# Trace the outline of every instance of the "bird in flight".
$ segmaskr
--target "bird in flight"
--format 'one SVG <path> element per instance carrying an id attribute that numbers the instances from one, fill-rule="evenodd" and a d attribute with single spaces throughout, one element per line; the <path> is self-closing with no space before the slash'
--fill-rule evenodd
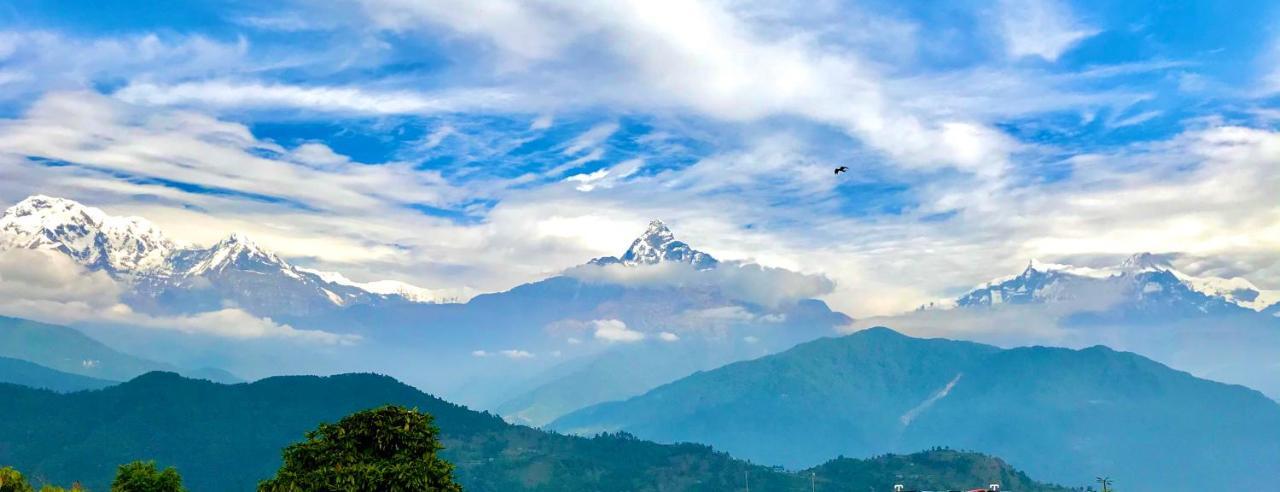
<path id="1" fill-rule="evenodd" d="M 837 175 L 843 172 L 847 172 L 848 170 L 847 166 L 842 166 L 835 168 L 834 173 Z"/>

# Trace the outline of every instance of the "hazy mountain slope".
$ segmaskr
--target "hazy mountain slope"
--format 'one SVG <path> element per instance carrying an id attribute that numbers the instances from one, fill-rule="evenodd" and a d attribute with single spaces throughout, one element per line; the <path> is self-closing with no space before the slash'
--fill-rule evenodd
<path id="1" fill-rule="evenodd" d="M 389 403 L 412 406 L 435 415 L 445 446 L 444 456 L 457 465 L 457 477 L 468 491 L 697 490 L 715 491 L 736 490 L 748 475 L 755 490 L 809 491 L 809 473 L 785 473 L 740 461 L 701 445 L 661 445 L 621 435 L 588 439 L 554 434 L 504 423 L 498 418 L 444 402 L 384 376 L 351 374 L 327 377 L 300 376 L 271 378 L 248 384 L 225 385 L 182 378 L 170 373 L 152 373 L 103 390 L 64 395 L 10 385 L 0 385 L 0 400 L 7 403 L 6 419 L 0 419 L 0 463 L 11 464 L 28 474 L 63 483 L 79 479 L 93 490 L 105 490 L 116 465 L 134 459 L 156 459 L 160 464 L 177 466 L 194 492 L 248 490 L 278 467 L 280 450 L 320 422 L 333 421 L 353 411 Z M 911 469 L 926 475 L 951 477 L 960 487 L 987 483 L 994 478 L 1018 474 L 1000 461 L 978 455 L 968 460 L 988 464 L 977 467 L 963 460 L 941 460 L 925 452 L 917 465 L 915 456 L 867 462 L 840 460 L 830 465 L 832 479 L 821 469 L 823 490 L 851 490 L 855 484 L 834 479 L 893 476 Z M 1020 490 L 1059 490 L 1023 481 Z"/>
<path id="2" fill-rule="evenodd" d="M 163 364 L 118 352 L 72 328 L 20 319 L 0 316 L 0 356 L 24 360 L 64 372 L 111 380 L 126 380 L 150 371 L 171 369 Z"/>
<path id="3" fill-rule="evenodd" d="M 751 460 L 795 466 L 813 464 L 833 454 L 863 455 L 944 445 L 991 452 L 1025 467 L 1033 475 L 1060 481 L 1103 472 L 1132 483 L 1150 484 L 1153 490 L 1178 490 L 1201 477 L 1223 477 L 1217 482 L 1235 487 L 1261 487 L 1280 478 L 1280 406 L 1248 388 L 1204 381 L 1133 354 L 1097 347 L 1079 351 L 1038 347 L 1008 350 L 961 342 L 915 339 L 879 327 L 840 338 L 817 340 L 778 354 L 690 376 L 630 400 L 599 405 L 570 414 L 552 423 L 551 428 L 569 431 L 623 430 L 654 440 L 704 442 Z"/>
<path id="4" fill-rule="evenodd" d="M 27 361 L 5 357 L 0 357 L 0 383 L 9 383 L 34 388 L 46 389 L 58 392 L 71 392 L 89 389 L 99 389 L 119 382 L 94 378 L 55 370 Z"/>
<path id="5" fill-rule="evenodd" d="M 899 418 L 953 380 L 960 371 L 999 349 L 984 345 L 946 340 L 922 340 L 905 337 L 883 328 L 867 330 L 852 336 L 811 341 L 782 353 L 695 374 L 627 401 L 606 403 L 567 415 L 551 424 L 551 428 L 578 433 L 623 430 L 661 441 L 688 441 L 709 443 L 761 462 L 791 466 L 811 465 L 836 454 L 865 455 L 893 450 L 885 445 L 898 437 L 901 427 Z M 782 445 L 777 440 L 784 435 L 793 440 L 803 435 L 803 442 Z"/>
<path id="6" fill-rule="evenodd" d="M 165 370 L 178 371 L 190 376 L 224 382 L 238 382 L 237 377 L 223 370 L 209 368 L 193 370 L 178 369 L 170 365 L 140 358 L 117 351 L 70 327 L 41 323 L 23 319 L 0 316 L 0 356 L 31 362 L 58 371 L 107 380 L 126 380 L 150 371 Z"/>
<path id="7" fill-rule="evenodd" d="M 1134 484 L 1142 483 L 1177 491 L 1210 477 L 1219 477 L 1223 488 L 1260 488 L 1280 477 L 1280 405 L 1247 388 L 1199 379 L 1134 354 L 1099 346 L 1081 350 L 1040 347 L 1015 348 L 997 353 L 966 374 L 966 378 L 909 427 L 900 444 L 907 447 L 945 439 L 948 445 L 987 451 L 1022 464 L 1036 476 L 1062 477 L 1075 476 L 1082 470 L 1098 470 Z"/>
<path id="8" fill-rule="evenodd" d="M 701 370 L 711 369 L 733 361 L 765 355 L 769 349 L 758 344 L 730 341 L 711 343 L 693 340 L 677 344 L 659 341 L 645 342 L 636 346 L 620 348 L 558 366 L 541 377 L 542 381 L 530 384 L 533 389 L 509 399 L 496 408 L 497 412 L 509 421 L 536 426 L 544 425 L 565 414 L 597 403 L 628 398 Z"/>

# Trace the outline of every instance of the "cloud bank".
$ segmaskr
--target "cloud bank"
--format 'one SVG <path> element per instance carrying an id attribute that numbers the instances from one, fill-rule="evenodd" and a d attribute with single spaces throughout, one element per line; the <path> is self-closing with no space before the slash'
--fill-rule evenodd
<path id="1" fill-rule="evenodd" d="M 233 339 L 273 339 L 330 345 L 347 345 L 359 342 L 360 336 L 313 330 L 302 330 L 264 318 L 259 318 L 238 309 L 226 309 L 183 316 L 157 317 L 134 312 L 126 305 L 120 302 L 121 286 L 103 271 L 91 272 L 63 254 L 43 250 L 11 249 L 0 252 L 0 310 L 3 314 L 59 324 L 89 323 L 94 324 L 118 324 Z"/>

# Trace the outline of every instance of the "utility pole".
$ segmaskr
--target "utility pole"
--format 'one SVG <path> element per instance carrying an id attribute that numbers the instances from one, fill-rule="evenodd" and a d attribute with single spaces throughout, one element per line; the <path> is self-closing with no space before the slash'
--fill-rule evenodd
<path id="1" fill-rule="evenodd" d="M 815 492 L 816 490 L 816 472 L 811 472 L 811 492 Z"/>
<path id="2" fill-rule="evenodd" d="M 744 481 L 746 489 L 746 492 L 750 492 L 749 485 L 749 471 L 745 470 L 744 471 Z"/>

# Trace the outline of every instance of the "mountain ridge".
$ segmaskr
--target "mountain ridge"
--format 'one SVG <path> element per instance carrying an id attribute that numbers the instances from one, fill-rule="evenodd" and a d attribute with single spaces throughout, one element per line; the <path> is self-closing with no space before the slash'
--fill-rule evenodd
<path id="1" fill-rule="evenodd" d="M 946 305 L 961 307 L 988 307 L 1000 304 L 1053 303 L 1079 302 L 1085 309 L 1105 309 L 1117 304 L 1174 303 L 1202 313 L 1215 314 L 1251 311 L 1263 312 L 1280 303 L 1280 291 L 1262 290 L 1243 277 L 1200 277 L 1181 272 L 1164 256 L 1145 252 L 1132 255 L 1116 265 L 1099 268 L 1042 262 L 1032 259 L 1020 274 L 996 278 L 977 287 Z M 1110 298 L 1099 297 L 1098 292 L 1109 294 Z"/>
<path id="2" fill-rule="evenodd" d="M 432 414 L 445 447 L 441 455 L 455 465 L 455 475 L 467 490 L 483 492 L 613 490 L 659 491 L 664 490 L 716 491 L 737 489 L 746 477 L 759 490 L 808 491 L 812 487 L 831 492 L 911 474 L 920 484 L 977 485 L 997 481 L 1026 492 L 1066 492 L 1064 488 L 1034 482 L 1002 460 L 982 455 L 939 450 L 861 460 L 840 457 L 811 472 L 788 472 L 746 462 L 699 444 L 659 445 L 621 433 L 581 439 L 508 424 L 491 414 L 476 412 L 418 391 L 392 378 L 375 374 L 343 374 L 331 376 L 283 376 L 231 385 L 187 379 L 171 373 L 152 372 L 111 388 L 64 395 L 0 383 L 0 399 L 10 403 L 8 418 L 0 420 L 0 461 L 55 483 L 81 481 L 94 490 L 105 490 L 117 464 L 136 459 L 154 459 L 163 466 L 175 466 L 183 475 L 185 484 L 194 492 L 250 489 L 278 467 L 281 449 L 321 422 L 331 422 L 354 411 L 386 404 L 409 406 Z M 30 439 L 30 429 L 40 423 L 40 439 Z M 811 473 L 820 473 L 822 481 L 811 482 Z"/>
<path id="3" fill-rule="evenodd" d="M 200 310 L 221 307 L 220 300 L 195 302 L 187 292 L 213 283 L 225 297 L 266 314 L 276 311 L 295 312 L 302 309 L 323 309 L 326 305 L 341 306 L 356 303 L 374 303 L 395 300 L 406 302 L 438 302 L 443 299 L 431 297 L 434 291 L 402 283 L 391 289 L 379 282 L 365 283 L 331 281 L 320 272 L 297 268 L 274 253 L 260 246 L 242 233 L 234 232 L 207 248 L 171 240 L 155 225 L 143 218 L 112 216 L 98 208 L 87 206 L 73 200 L 42 195 L 33 195 L 8 208 L 0 218 L 0 250 L 15 248 L 46 249 L 62 252 L 90 270 L 103 270 L 119 280 L 136 285 L 134 304 L 156 311 L 164 311 L 164 302 L 193 304 L 185 307 Z M 259 283 L 244 278 L 239 272 L 271 275 L 285 295 L 286 309 L 267 309 L 250 296 L 238 295 L 246 283 Z"/>
<path id="4" fill-rule="evenodd" d="M 1033 475 L 1055 480 L 1103 472 L 1161 490 L 1179 490 L 1197 476 L 1232 476 L 1223 483 L 1244 488 L 1262 486 L 1280 477 L 1280 470 L 1265 465 L 1280 462 L 1280 405 L 1252 389 L 1199 379 L 1132 353 L 1097 346 L 1081 350 L 1038 346 L 1009 349 L 943 339 L 916 339 L 881 328 L 842 337 L 815 340 L 783 352 L 691 375 L 630 399 L 591 406 L 559 418 L 548 427 L 566 432 L 624 431 L 661 442 L 701 441 L 747 459 L 806 467 L 824 455 L 862 455 L 941 445 L 989 451 L 1019 463 Z"/>

